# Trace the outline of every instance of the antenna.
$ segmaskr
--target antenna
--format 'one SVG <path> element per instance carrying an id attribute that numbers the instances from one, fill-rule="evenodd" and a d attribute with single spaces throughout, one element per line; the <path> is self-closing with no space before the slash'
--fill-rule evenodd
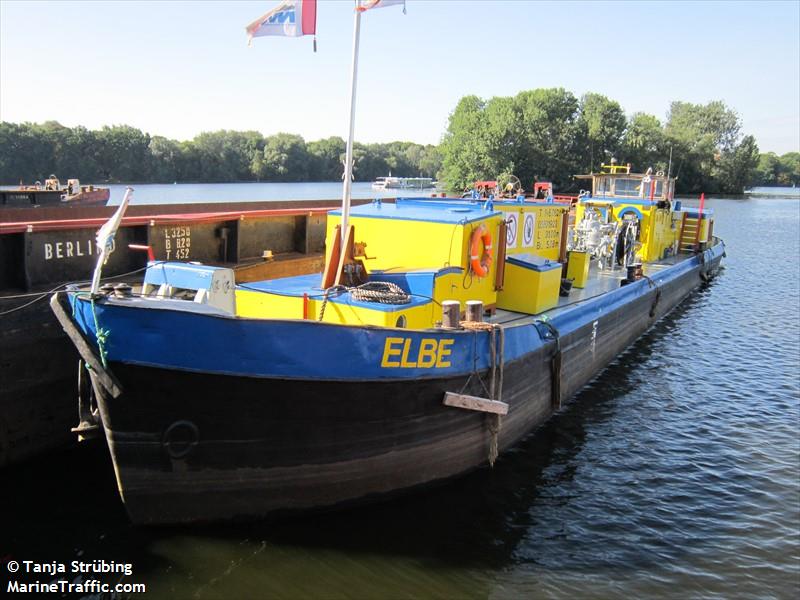
<path id="1" fill-rule="evenodd" d="M 667 180 L 669 180 L 671 174 L 672 154 L 673 150 L 673 146 L 671 144 L 670 147 L 669 159 L 667 175 Z"/>

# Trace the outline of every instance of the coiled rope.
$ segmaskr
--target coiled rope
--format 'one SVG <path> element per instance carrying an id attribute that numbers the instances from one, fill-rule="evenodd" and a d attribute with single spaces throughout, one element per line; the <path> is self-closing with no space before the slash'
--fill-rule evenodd
<path id="1" fill-rule="evenodd" d="M 351 287 L 340 285 L 333 286 L 325 290 L 318 320 L 322 322 L 329 297 L 333 293 L 339 293 L 350 292 L 353 299 L 365 302 L 372 302 L 384 304 L 398 305 L 409 304 L 411 301 L 411 294 L 407 293 L 399 286 L 390 282 L 374 282 L 368 282 L 359 286 Z"/>
<path id="2" fill-rule="evenodd" d="M 398 305 L 410 303 L 411 299 L 410 295 L 397 285 L 390 282 L 369 282 L 348 290 L 354 299 L 367 302 L 375 302 L 385 304 L 394 304 Z"/>

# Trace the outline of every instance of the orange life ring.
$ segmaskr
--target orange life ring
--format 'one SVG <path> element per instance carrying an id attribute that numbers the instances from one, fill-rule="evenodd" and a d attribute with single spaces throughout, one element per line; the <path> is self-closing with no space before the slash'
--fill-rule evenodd
<path id="1" fill-rule="evenodd" d="M 473 231 L 470 242 L 470 265 L 473 272 L 479 277 L 485 277 L 489 272 L 493 259 L 492 236 L 485 224 L 482 224 Z M 481 243 L 484 247 L 481 253 Z"/>

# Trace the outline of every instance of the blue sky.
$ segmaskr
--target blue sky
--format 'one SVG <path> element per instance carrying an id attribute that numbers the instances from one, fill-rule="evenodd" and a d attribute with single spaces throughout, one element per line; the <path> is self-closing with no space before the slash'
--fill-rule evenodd
<path id="1" fill-rule="evenodd" d="M 720 99 L 741 115 L 744 133 L 754 134 L 762 151 L 800 151 L 800 2 L 557 2 L 451 0 L 409 0 L 406 16 L 398 6 L 366 12 L 363 17 L 355 139 L 362 142 L 411 141 L 437 144 L 446 128 L 448 115 L 462 96 L 472 93 L 485 98 L 541 87 L 563 87 L 578 95 L 597 91 L 619 102 L 628 114 L 642 110 L 664 121 L 671 100 L 701 103 Z M 107 124 L 129 124 L 151 133 L 186 140 L 203 131 L 225 129 L 299 133 L 308 141 L 334 135 L 346 137 L 353 1 L 321 1 L 318 12 L 318 52 L 313 54 L 311 38 L 257 38 L 248 49 L 244 27 L 278 2 L 271 0 L 244 2 L 14 2 L 0 1 L 0 120 L 15 122 L 57 120 L 66 125 L 98 128 Z"/>

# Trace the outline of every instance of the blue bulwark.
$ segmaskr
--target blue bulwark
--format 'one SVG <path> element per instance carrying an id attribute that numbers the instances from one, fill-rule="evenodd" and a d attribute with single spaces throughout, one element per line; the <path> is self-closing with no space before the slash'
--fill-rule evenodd
<path id="1" fill-rule="evenodd" d="M 430 304 L 432 301 L 429 297 L 411 296 L 410 303 L 402 304 L 388 304 L 358 300 L 354 299 L 349 291 L 338 295 L 332 294 L 329 298 L 329 302 L 333 304 L 348 305 L 383 312 L 394 312 L 403 311 L 409 308 Z"/>
<path id="2" fill-rule="evenodd" d="M 559 205 L 553 202 L 539 201 L 532 201 L 527 199 L 523 196 L 520 196 L 515 199 L 509 199 L 495 200 L 494 203 L 495 206 L 511 207 L 528 206 L 546 207 L 551 208 Z"/>
<path id="3" fill-rule="evenodd" d="M 581 204 L 603 202 L 615 205 L 627 204 L 629 205 L 652 206 L 656 205 L 658 201 L 642 200 L 643 199 L 633 197 L 629 198 L 609 195 L 603 196 L 586 196 L 579 200 Z"/>
<path id="4" fill-rule="evenodd" d="M 484 220 L 491 215 L 502 215 L 498 212 L 485 210 L 481 206 L 458 202 L 422 202 L 418 200 L 413 201 L 399 201 L 394 204 L 386 203 L 375 203 L 356 206 L 351 208 L 350 217 L 355 218 L 379 218 L 425 222 L 456 224 L 464 224 Z M 341 215 L 341 210 L 330 211 L 331 215 Z"/>
<path id="5" fill-rule="evenodd" d="M 160 262 L 149 262 L 143 283 L 155 286 L 167 285 L 177 288 L 192 290 L 210 289 L 214 272 L 221 270 L 230 270 L 223 267 L 182 263 Z"/>
<path id="6" fill-rule="evenodd" d="M 424 270 L 409 272 L 377 272 L 370 277 L 370 281 L 379 281 L 395 283 L 412 296 L 410 304 L 394 305 L 360 301 L 352 298 L 350 292 L 337 290 L 329 294 L 328 301 L 334 304 L 344 304 L 368 308 L 385 312 L 392 312 L 429 303 L 432 295 L 435 278 L 450 272 L 460 272 L 462 269 L 450 267 L 438 270 Z M 321 299 L 326 293 L 320 286 L 321 274 L 311 274 L 237 285 L 238 289 L 261 292 L 284 296 L 301 297 L 306 294 L 311 298 Z"/>
<path id="7" fill-rule="evenodd" d="M 545 272 L 562 267 L 561 263 L 532 254 L 514 254 L 506 257 L 506 262 L 513 265 L 541 272 Z"/>
<path id="8" fill-rule="evenodd" d="M 689 216 L 687 217 L 693 218 L 697 218 L 699 215 L 699 207 L 686 207 L 681 210 Z M 714 210 L 707 208 L 703 208 L 703 217 L 706 218 L 713 216 Z"/>
<path id="9" fill-rule="evenodd" d="M 438 270 L 430 269 L 423 269 L 411 271 L 373 271 L 370 276 L 370 281 L 377 281 L 394 283 L 408 293 L 414 295 L 429 297 L 433 296 L 435 285 L 435 280 L 441 276 L 452 273 L 463 273 L 463 269 L 459 267 L 446 267 Z"/>
<path id="10" fill-rule="evenodd" d="M 322 275 L 319 273 L 305 275 L 295 276 L 270 280 L 257 281 L 238 285 L 239 289 L 254 291 L 259 291 L 279 295 L 297 297 L 302 297 L 305 293 L 312 297 L 322 297 L 325 291 L 320 287 Z"/>

